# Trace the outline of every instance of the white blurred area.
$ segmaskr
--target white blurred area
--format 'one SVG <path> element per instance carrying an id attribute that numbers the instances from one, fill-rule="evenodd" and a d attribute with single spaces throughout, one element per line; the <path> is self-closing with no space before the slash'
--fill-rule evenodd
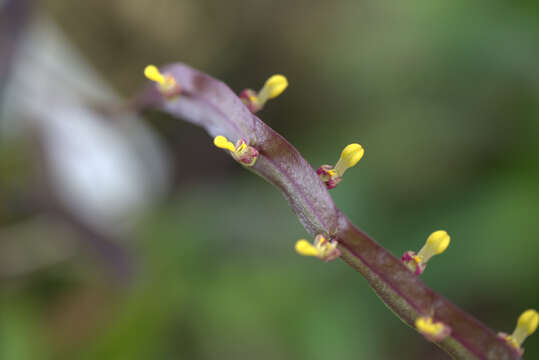
<path id="1" fill-rule="evenodd" d="M 124 233 L 140 213 L 166 190 L 168 183 L 168 167 L 167 156 L 156 135 L 139 119 L 133 115 L 107 116 L 91 107 L 96 104 L 102 107 L 120 110 L 121 106 L 125 103 L 89 65 L 68 42 L 57 26 L 44 16 L 36 16 L 22 37 L 16 56 L 12 73 L 4 95 L 0 116 L 0 141 L 37 133 L 44 150 L 45 165 L 53 191 L 53 196 L 84 221 L 102 231 L 113 234 Z"/>

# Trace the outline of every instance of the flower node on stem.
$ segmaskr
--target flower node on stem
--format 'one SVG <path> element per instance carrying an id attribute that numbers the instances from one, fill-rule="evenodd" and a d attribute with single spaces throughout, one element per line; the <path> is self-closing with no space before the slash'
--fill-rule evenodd
<path id="1" fill-rule="evenodd" d="M 242 101 L 249 109 L 253 114 L 261 110 L 269 99 L 272 99 L 278 96 L 287 88 L 288 84 L 287 78 L 285 76 L 277 74 L 270 77 L 265 83 L 262 89 L 257 93 L 251 89 L 247 89 L 242 91 L 239 96 Z"/>
<path id="2" fill-rule="evenodd" d="M 164 96 L 170 99 L 180 95 L 182 90 L 172 75 L 166 74 L 162 74 L 156 66 L 152 65 L 148 65 L 144 70 L 144 76 L 150 80 L 155 82 L 160 93 Z"/>
<path id="3" fill-rule="evenodd" d="M 348 145 L 344 148 L 338 161 L 335 167 L 328 165 L 322 165 L 317 169 L 317 173 L 328 189 L 335 188 L 341 181 L 346 170 L 356 165 L 363 156 L 364 154 L 364 150 L 361 145 L 355 143 Z"/>
<path id="4" fill-rule="evenodd" d="M 524 348 L 523 350 L 522 345 L 526 338 L 535 332 L 538 326 L 539 322 L 539 315 L 537 311 L 533 309 L 530 309 L 523 312 L 518 318 L 516 327 L 514 331 L 511 335 L 504 333 L 499 333 L 498 335 L 505 340 L 521 355 L 524 353 Z"/>
<path id="5" fill-rule="evenodd" d="M 313 245 L 305 239 L 301 239 L 296 242 L 295 247 L 296 252 L 304 256 L 313 256 L 318 258 L 327 262 L 335 259 L 339 257 L 341 253 L 337 246 L 339 244 L 334 239 L 328 240 L 322 235 L 320 234 L 315 237 Z"/>
<path id="6" fill-rule="evenodd" d="M 451 328 L 447 325 L 441 322 L 434 322 L 433 317 L 423 316 L 416 319 L 415 324 L 417 331 L 421 333 L 427 340 L 434 342 L 438 342 L 442 340 L 446 337 L 451 333 Z"/>
<path id="7" fill-rule="evenodd" d="M 425 244 L 418 253 L 411 251 L 405 252 L 401 258 L 401 261 L 413 272 L 417 275 L 420 275 L 425 269 L 430 258 L 434 256 L 442 253 L 446 250 L 450 243 L 450 237 L 445 230 L 439 230 L 432 233 L 428 238 Z"/>
<path id="8" fill-rule="evenodd" d="M 219 148 L 229 150 L 233 158 L 237 161 L 244 165 L 249 167 L 254 165 L 257 159 L 259 154 L 258 150 L 253 147 L 248 145 L 245 139 L 239 139 L 235 145 L 231 142 L 225 137 L 220 135 L 214 138 L 214 145 Z"/>

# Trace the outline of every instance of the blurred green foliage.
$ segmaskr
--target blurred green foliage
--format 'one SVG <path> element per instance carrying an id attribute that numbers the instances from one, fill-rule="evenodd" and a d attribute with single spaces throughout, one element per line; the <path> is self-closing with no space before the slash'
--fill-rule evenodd
<path id="1" fill-rule="evenodd" d="M 511 332 L 521 310 L 538 306 L 539 250 L 539 6 L 537 2 L 462 1 L 321 1 L 117 0 L 75 1 L 45 0 L 40 7 L 49 12 L 86 57 L 126 96 L 132 96 L 144 82 L 141 72 L 145 64 L 183 61 L 224 80 L 235 90 L 260 86 L 268 75 L 278 72 L 288 75 L 291 87 L 263 111 L 260 117 L 295 144 L 312 165 L 335 162 L 343 145 L 358 141 L 365 147 L 366 156 L 332 193 L 337 205 L 358 225 L 396 255 L 419 249 L 430 232 L 445 228 L 453 238 L 448 252 L 432 261 L 423 277 L 425 282 L 496 330 Z M 76 261 L 68 260 L 1 282 L 0 358 L 5 360 L 58 359 L 446 359 L 445 355 L 400 323 L 373 294 L 361 276 L 340 262 L 326 264 L 297 256 L 293 251 L 294 240 L 307 235 L 277 190 L 245 171 L 213 146 L 202 130 L 153 112 L 146 117 L 165 139 L 175 165 L 173 192 L 137 225 L 137 235 L 131 244 L 137 268 L 132 284 L 115 284 L 108 273 L 82 251 Z M 539 336 L 525 342 L 527 358 L 539 358 Z M 10 171 L 0 174 L 4 182 Z"/>

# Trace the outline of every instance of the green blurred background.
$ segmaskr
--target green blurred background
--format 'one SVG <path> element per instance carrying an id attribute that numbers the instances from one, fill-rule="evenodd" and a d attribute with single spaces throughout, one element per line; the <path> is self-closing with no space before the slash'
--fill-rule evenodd
<path id="1" fill-rule="evenodd" d="M 395 255 L 420 248 L 431 231 L 445 228 L 453 238 L 448 252 L 434 259 L 423 276 L 424 282 L 496 330 L 511 332 L 520 313 L 527 308 L 538 308 L 539 250 L 539 7 L 536 1 L 373 1 L 105 0 L 83 1 L 43 0 L 37 7 L 49 14 L 88 61 L 126 98 L 135 95 L 145 82 L 141 74 L 144 65 L 182 61 L 225 81 L 232 89 L 259 88 L 271 73 L 284 73 L 291 86 L 261 112 L 260 117 L 294 144 L 313 165 L 335 162 L 344 144 L 360 142 L 367 154 L 331 194 L 341 211 Z M 446 355 L 400 322 L 376 297 L 361 276 L 342 262 L 323 263 L 294 254 L 293 242 L 307 235 L 277 190 L 241 168 L 223 152 L 216 150 L 203 130 L 156 112 L 147 112 L 145 119 L 164 141 L 172 165 L 171 190 L 137 221 L 135 234 L 126 245 L 136 266 L 132 280 L 118 282 L 83 246 L 63 261 L 32 267 L 30 271 L 0 279 L 0 356 L 1 360 L 60 359 L 447 359 Z M 2 184 L 26 177 L 24 152 L 2 149 Z M 539 358 L 539 336 L 525 342 L 527 359 Z M 7 226 L 21 220 L 7 209 L 0 213 L 0 223 Z"/>

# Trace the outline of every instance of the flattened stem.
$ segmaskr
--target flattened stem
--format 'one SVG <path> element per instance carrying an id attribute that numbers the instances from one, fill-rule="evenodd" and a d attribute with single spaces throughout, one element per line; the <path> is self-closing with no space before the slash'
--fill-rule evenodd
<path id="1" fill-rule="evenodd" d="M 433 315 L 436 321 L 440 321 L 452 328 L 451 334 L 437 345 L 456 359 L 490 359 L 495 360 L 520 359 L 519 354 L 493 331 L 485 325 L 425 285 L 420 278 L 407 269 L 400 260 L 387 251 L 367 235 L 355 227 L 343 214 L 339 212 L 339 231 L 337 235 L 344 261 L 361 273 L 384 304 L 404 322 L 413 328 L 417 317 L 425 315 Z"/>
<path id="2" fill-rule="evenodd" d="M 375 292 L 386 305 L 390 309 L 407 324 L 413 327 L 416 317 L 425 315 L 432 316 L 452 328 L 451 335 L 436 344 L 456 359 L 478 359 L 499 360 L 520 359 L 518 353 L 486 326 L 429 288 L 394 256 L 356 227 L 336 208 L 325 186 L 311 166 L 290 143 L 250 112 L 233 91 L 223 83 L 182 63 L 165 66 L 164 71 L 172 75 L 184 90 L 179 99 L 172 102 L 156 101 L 156 91 L 147 88 L 135 103 L 140 107 L 155 106 L 177 117 L 205 128 L 211 136 L 222 135 L 230 139 L 246 138 L 259 151 L 260 157 L 251 170 L 273 184 L 281 191 L 304 226 L 312 234 L 322 233 L 337 239 L 345 261 L 363 275 Z"/>

